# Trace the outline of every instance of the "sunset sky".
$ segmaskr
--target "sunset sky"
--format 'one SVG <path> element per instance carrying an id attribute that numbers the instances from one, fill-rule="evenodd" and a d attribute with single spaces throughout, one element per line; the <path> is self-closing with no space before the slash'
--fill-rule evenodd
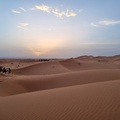
<path id="1" fill-rule="evenodd" d="M 56 57 L 60 58 L 75 57 L 83 55 L 113 55 L 120 54 L 120 0 L 0 0 L 0 58 L 54 58 Z"/>

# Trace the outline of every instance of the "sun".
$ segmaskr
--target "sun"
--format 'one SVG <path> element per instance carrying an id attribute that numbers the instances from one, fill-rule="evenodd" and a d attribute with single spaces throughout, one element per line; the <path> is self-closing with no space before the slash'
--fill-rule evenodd
<path id="1" fill-rule="evenodd" d="M 64 41 L 62 37 L 52 36 L 54 37 L 47 37 L 49 36 L 43 37 L 37 36 L 35 37 L 34 37 L 28 41 L 26 45 L 25 45 L 28 50 L 30 51 L 32 55 L 40 56 L 45 55 L 50 55 L 58 49 L 59 49 L 64 45 Z"/>

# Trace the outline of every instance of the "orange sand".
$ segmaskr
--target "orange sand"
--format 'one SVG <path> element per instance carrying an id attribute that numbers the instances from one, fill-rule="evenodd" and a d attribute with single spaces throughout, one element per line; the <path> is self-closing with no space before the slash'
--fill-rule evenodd
<path id="1" fill-rule="evenodd" d="M 43 62 L 36 60 L 0 60 L 0 66 L 11 67 L 14 72 L 14 76 L 10 75 L 6 75 L 0 74 L 0 120 L 120 120 L 120 60 L 120 56 L 105 57 L 81 56 L 83 57 L 74 58 L 63 60 L 54 60 Z"/>

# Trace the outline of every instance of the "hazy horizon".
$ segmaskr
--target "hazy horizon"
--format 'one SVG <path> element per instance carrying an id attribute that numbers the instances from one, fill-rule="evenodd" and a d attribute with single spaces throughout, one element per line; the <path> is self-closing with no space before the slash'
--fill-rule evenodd
<path id="1" fill-rule="evenodd" d="M 5 0 L 0 2 L 0 6 L 1 10 L 0 17 L 0 27 L 1 25 L 0 34 L 1 32 L 0 39 L 0 58 L 64 58 L 75 57 L 84 55 L 103 56 L 111 56 L 120 54 L 120 17 L 119 13 L 120 9 L 120 0 L 113 1 L 115 0 L 103 0 L 99 1 L 93 0 L 90 1 L 86 0 L 66 1 L 62 0 L 60 1 L 50 0 L 52 1 L 46 0 L 29 0 L 29 2 L 24 0 Z"/>

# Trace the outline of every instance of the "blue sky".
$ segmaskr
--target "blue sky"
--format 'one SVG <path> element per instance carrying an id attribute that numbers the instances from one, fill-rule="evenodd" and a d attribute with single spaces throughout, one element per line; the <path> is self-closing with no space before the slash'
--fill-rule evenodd
<path id="1" fill-rule="evenodd" d="M 113 55 L 120 54 L 120 13 L 119 15 L 120 7 L 120 0 L 70 0 L 72 1 L 64 0 L 1 0 L 0 3 L 0 58 L 14 57 L 15 58 L 35 58 L 50 57 L 48 58 L 57 57 L 61 58 L 66 57 L 76 57 L 82 55 Z"/>

